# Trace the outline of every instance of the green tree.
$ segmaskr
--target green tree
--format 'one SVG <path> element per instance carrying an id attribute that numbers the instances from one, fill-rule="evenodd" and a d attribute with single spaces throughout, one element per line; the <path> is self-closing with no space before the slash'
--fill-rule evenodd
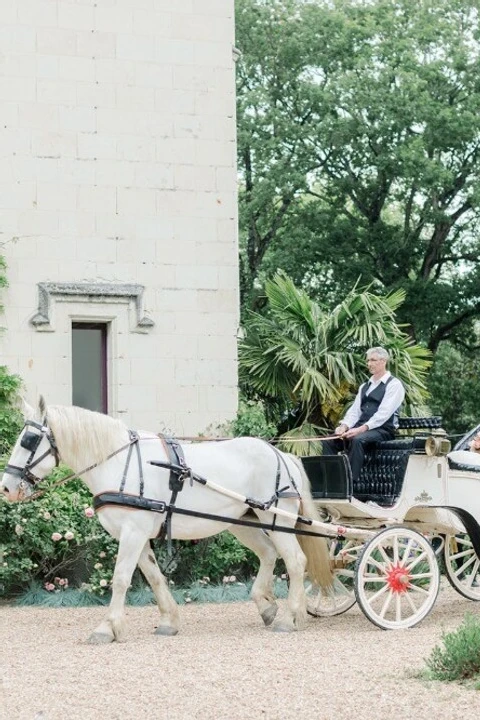
<path id="1" fill-rule="evenodd" d="M 478 380 L 480 376 L 480 359 L 478 355 L 459 350 L 448 343 L 443 343 L 435 355 L 432 369 L 428 378 L 428 387 L 430 395 L 429 405 L 433 413 L 442 416 L 445 429 L 450 433 L 460 435 L 472 429 L 480 423 L 480 385 Z"/>
<path id="2" fill-rule="evenodd" d="M 428 351 L 412 343 L 395 320 L 395 313 L 406 295 L 401 289 L 381 298 L 367 290 L 354 289 L 331 311 L 309 298 L 305 291 L 297 289 L 290 278 L 280 272 L 272 280 L 266 281 L 267 312 L 263 314 L 253 313 L 246 325 L 246 336 L 240 347 L 240 377 L 243 385 L 272 403 L 279 415 L 296 410 L 296 425 L 300 427 L 299 434 L 317 433 L 318 429 L 335 426 L 347 403 L 352 400 L 359 384 L 365 380 L 365 351 L 370 347 L 380 345 L 388 348 L 392 357 L 390 365 L 392 372 L 404 382 L 407 392 L 407 407 L 423 405 L 426 394 L 424 379 L 430 363 Z"/>
<path id="3" fill-rule="evenodd" d="M 407 293 L 398 318 L 409 323 L 411 336 L 435 350 L 444 339 L 470 341 L 474 322 L 480 315 L 479 215 L 480 205 L 480 86 L 479 17 L 477 0 L 373 0 L 370 4 L 347 0 L 324 2 L 237 0 L 237 43 L 243 54 L 238 67 L 238 150 L 242 187 L 240 195 L 243 300 L 247 306 L 260 307 L 257 287 L 280 266 L 298 283 L 316 281 L 319 297 L 337 302 L 357 280 L 383 295 L 402 286 Z"/>

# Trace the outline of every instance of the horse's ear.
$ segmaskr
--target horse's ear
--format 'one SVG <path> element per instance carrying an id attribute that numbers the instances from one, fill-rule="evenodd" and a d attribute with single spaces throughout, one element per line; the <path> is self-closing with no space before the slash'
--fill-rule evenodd
<path id="1" fill-rule="evenodd" d="M 35 411 L 33 407 L 32 407 L 27 403 L 23 397 L 21 397 L 21 401 L 20 410 L 25 420 L 30 420 L 34 419 L 35 415 Z"/>
<path id="2" fill-rule="evenodd" d="M 44 418 L 46 414 L 47 407 L 45 399 L 42 394 L 39 397 L 38 406 L 41 419 L 42 418 Z"/>

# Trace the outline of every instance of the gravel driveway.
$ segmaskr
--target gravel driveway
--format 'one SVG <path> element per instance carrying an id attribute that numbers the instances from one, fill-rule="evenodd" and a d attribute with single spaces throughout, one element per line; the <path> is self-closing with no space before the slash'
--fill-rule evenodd
<path id="1" fill-rule="evenodd" d="M 240 720 L 306 720 L 378 720 L 431 718 L 445 720 L 468 720 L 480 712 L 480 692 L 457 685 L 421 681 L 412 676 L 424 667 L 424 660 L 441 638 L 442 630 L 456 629 L 467 612 L 480 614 L 480 605 L 466 600 L 445 585 L 432 612 L 419 627 L 405 631 L 385 632 L 370 624 L 355 605 L 348 613 L 328 620 L 311 619 L 303 633 L 279 634 L 264 629 L 253 602 L 181 606 L 181 631 L 175 638 L 152 636 L 157 618 L 155 606 L 128 608 L 127 643 L 92 647 L 84 642 L 106 611 L 102 608 L 60 609 L 0 607 L 2 666 L 0 692 L 0 718 L 7 720 Z"/>

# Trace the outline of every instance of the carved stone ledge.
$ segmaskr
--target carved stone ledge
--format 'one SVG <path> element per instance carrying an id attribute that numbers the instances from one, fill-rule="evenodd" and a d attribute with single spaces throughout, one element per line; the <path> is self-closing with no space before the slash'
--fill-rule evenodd
<path id="1" fill-rule="evenodd" d="M 53 331 L 54 329 L 51 323 L 51 307 L 53 301 L 64 302 L 126 303 L 133 302 L 136 310 L 136 325 L 132 328 L 132 332 L 146 332 L 154 326 L 154 322 L 144 313 L 143 302 L 144 286 L 136 284 L 126 284 L 83 282 L 72 283 L 62 282 L 39 282 L 38 287 L 38 312 L 31 318 L 30 322 L 38 331 Z"/>

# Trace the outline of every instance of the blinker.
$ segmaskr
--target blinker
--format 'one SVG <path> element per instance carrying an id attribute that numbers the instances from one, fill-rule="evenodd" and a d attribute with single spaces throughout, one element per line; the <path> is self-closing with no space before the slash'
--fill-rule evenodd
<path id="1" fill-rule="evenodd" d="M 42 435 L 37 434 L 30 431 L 26 431 L 20 441 L 20 445 L 24 448 L 33 453 L 36 451 L 42 439 Z"/>

